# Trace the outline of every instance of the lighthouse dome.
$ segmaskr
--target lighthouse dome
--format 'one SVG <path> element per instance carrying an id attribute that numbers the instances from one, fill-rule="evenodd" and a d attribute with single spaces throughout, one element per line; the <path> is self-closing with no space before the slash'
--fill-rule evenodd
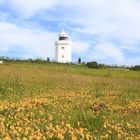
<path id="1" fill-rule="evenodd" d="M 59 34 L 59 37 L 68 37 L 67 33 L 63 31 Z"/>
<path id="2" fill-rule="evenodd" d="M 66 32 L 62 31 L 59 35 L 59 40 L 68 40 L 68 34 Z"/>

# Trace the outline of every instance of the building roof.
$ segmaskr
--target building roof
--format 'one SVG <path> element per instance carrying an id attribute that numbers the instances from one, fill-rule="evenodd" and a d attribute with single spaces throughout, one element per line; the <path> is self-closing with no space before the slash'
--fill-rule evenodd
<path id="1" fill-rule="evenodd" d="M 66 32 L 62 31 L 59 35 L 59 37 L 68 37 L 68 34 Z"/>

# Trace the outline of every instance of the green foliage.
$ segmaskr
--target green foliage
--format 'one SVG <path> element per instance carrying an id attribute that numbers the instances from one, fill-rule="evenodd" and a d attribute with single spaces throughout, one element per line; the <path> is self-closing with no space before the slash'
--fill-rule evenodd
<path id="1" fill-rule="evenodd" d="M 89 68 L 93 68 L 98 69 L 105 68 L 106 67 L 105 64 L 99 64 L 95 61 L 91 61 L 93 62 L 89 62 L 85 65 Z"/>
<path id="2" fill-rule="evenodd" d="M 41 136 L 46 136 L 48 131 L 53 135 L 50 139 L 61 139 L 57 136 L 62 130 L 64 139 L 71 139 L 71 134 L 75 134 L 79 139 L 83 139 L 81 137 L 88 130 L 93 137 L 93 139 L 117 139 L 126 138 L 137 139 L 140 132 L 138 122 L 139 124 L 140 100 L 140 71 L 133 71 L 122 69 L 112 69 L 108 68 L 104 69 L 90 69 L 83 65 L 62 64 L 54 63 L 44 63 L 39 59 L 34 62 L 15 62 L 7 62 L 7 64 L 0 65 L 0 115 L 0 119 L 2 126 L 0 129 L 0 139 L 4 139 L 6 135 L 13 139 L 19 137 L 22 139 L 29 139 L 29 136 L 32 135 L 31 139 L 36 139 L 37 135 L 41 139 L 43 139 Z M 26 133 L 25 129 L 29 130 Z M 49 139 L 45 137 L 45 139 Z"/>
<path id="3" fill-rule="evenodd" d="M 78 59 L 78 63 L 59 63 L 55 61 L 51 61 L 49 57 L 46 60 L 42 58 L 31 59 L 33 58 L 27 59 L 22 59 L 12 58 L 4 56 L 0 56 L 0 60 L 6 62 L 22 63 L 37 64 L 46 64 L 50 63 L 48 64 L 58 65 L 63 66 L 61 65 L 72 66 L 76 66 L 78 65 L 79 67 L 83 67 L 85 66 L 89 68 L 98 69 L 112 68 L 117 69 L 124 69 L 129 70 L 140 71 L 140 65 L 138 65 L 130 67 L 124 65 L 120 66 L 116 65 L 110 65 L 97 63 L 96 61 L 86 62 L 88 63 L 84 62 L 81 62 L 81 58 Z"/>
<path id="4" fill-rule="evenodd" d="M 130 70 L 139 71 L 140 71 L 140 65 L 136 65 L 132 67 L 131 66 Z"/>
<path id="5" fill-rule="evenodd" d="M 97 62 L 96 61 L 90 62 L 89 62 L 85 65 L 90 68 L 94 68 L 98 69 L 99 67 Z"/>

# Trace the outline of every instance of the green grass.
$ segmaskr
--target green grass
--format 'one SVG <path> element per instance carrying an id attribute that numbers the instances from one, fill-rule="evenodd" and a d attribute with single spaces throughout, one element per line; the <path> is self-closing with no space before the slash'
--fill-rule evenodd
<path id="1" fill-rule="evenodd" d="M 0 138 L 3 139 L 7 137 L 12 138 L 22 138 L 31 139 L 35 136 L 44 139 L 71 139 L 75 136 L 80 139 L 87 137 L 89 131 L 93 139 L 140 139 L 140 132 L 139 128 L 140 120 L 140 72 L 132 71 L 124 69 L 90 69 L 84 66 L 55 64 L 15 63 L 6 63 L 0 66 L 0 118 L 2 127 L 0 129 Z M 26 134 L 25 129 L 29 130 L 27 136 Z M 64 125 L 60 123 L 64 121 Z M 83 127 L 84 131 L 81 130 Z"/>

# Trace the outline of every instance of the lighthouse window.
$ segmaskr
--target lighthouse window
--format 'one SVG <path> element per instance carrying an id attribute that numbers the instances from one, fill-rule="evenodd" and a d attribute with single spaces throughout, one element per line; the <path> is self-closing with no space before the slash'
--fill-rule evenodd
<path id="1" fill-rule="evenodd" d="M 59 40 L 68 40 L 68 37 L 59 37 Z"/>
<path id="2" fill-rule="evenodd" d="M 61 47 L 61 49 L 64 49 L 64 47 Z"/>

